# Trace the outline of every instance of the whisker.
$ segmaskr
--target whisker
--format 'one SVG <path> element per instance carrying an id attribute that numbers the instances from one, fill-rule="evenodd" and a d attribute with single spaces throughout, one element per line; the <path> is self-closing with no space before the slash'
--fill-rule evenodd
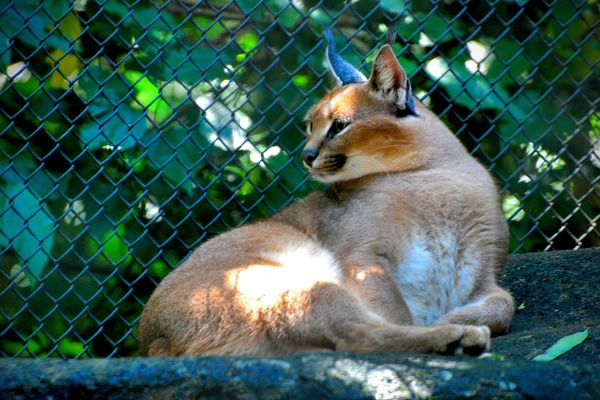
<path id="1" fill-rule="evenodd" d="M 391 174 L 387 167 L 383 162 L 372 157 L 366 156 L 367 157 L 362 157 L 361 160 L 364 163 L 369 163 L 378 167 L 377 169 L 381 172 L 385 173 L 387 175 Z M 357 171 L 361 170 L 359 166 L 353 165 L 350 162 L 349 167 L 352 169 Z M 361 156 L 363 154 L 357 153 L 359 154 L 355 153 L 354 155 L 348 156 L 348 158 Z"/>
<path id="2" fill-rule="evenodd" d="M 410 140 L 396 139 L 387 139 L 388 141 L 398 143 L 405 143 L 410 144 L 414 142 Z"/>
<path id="3" fill-rule="evenodd" d="M 387 149 L 392 148 L 399 148 L 403 146 L 397 145 L 391 145 L 391 144 L 389 145 L 382 146 L 371 148 L 370 149 L 370 150 L 375 151 Z M 357 153 L 355 154 L 361 155 L 364 153 Z"/>

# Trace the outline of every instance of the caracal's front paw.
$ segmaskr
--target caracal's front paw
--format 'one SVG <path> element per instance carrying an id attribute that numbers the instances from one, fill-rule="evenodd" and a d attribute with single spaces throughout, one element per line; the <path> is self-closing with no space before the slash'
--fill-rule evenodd
<path id="1" fill-rule="evenodd" d="M 444 327 L 449 330 L 448 340 L 434 353 L 447 354 L 477 356 L 489 350 L 491 341 L 491 334 L 490 329 L 486 326 L 452 325 L 448 325 Z"/>
<path id="2" fill-rule="evenodd" d="M 464 333 L 454 353 L 457 355 L 464 354 L 472 356 L 478 356 L 490 349 L 491 339 L 491 334 L 490 329 L 486 326 L 462 326 L 464 329 Z"/>

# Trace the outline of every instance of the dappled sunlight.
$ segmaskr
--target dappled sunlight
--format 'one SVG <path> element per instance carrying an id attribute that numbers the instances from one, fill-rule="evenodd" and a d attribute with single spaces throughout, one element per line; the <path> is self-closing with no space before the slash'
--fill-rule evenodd
<path id="1" fill-rule="evenodd" d="M 429 359 L 425 360 L 421 359 L 415 359 L 416 362 L 421 362 L 430 367 L 443 368 L 453 369 L 458 370 L 466 370 L 472 368 L 472 363 L 466 362 L 459 359 L 449 358 L 445 359 L 439 358 L 434 359 Z"/>
<path id="2" fill-rule="evenodd" d="M 276 301 L 279 296 L 286 291 L 293 290 L 306 289 L 315 284 L 315 280 L 295 269 L 274 266 L 262 265 L 250 265 L 250 266 L 239 268 L 226 272 L 226 281 L 227 287 L 236 291 L 245 296 L 255 299 L 259 299 L 270 303 Z"/>
<path id="3" fill-rule="evenodd" d="M 371 359 L 341 358 L 333 360 L 329 359 L 316 359 L 311 362 L 315 371 L 327 381 L 340 381 L 346 388 L 351 388 L 366 398 L 383 399 L 402 399 L 429 398 L 439 393 L 440 388 L 446 388 L 448 384 L 458 377 L 464 376 L 464 372 L 476 368 L 478 364 L 470 361 L 447 357 L 417 356 L 409 356 L 399 355 L 382 359 L 377 356 Z M 507 385 L 515 384 L 509 382 Z"/>
<path id="4" fill-rule="evenodd" d="M 284 252 L 263 254 L 263 262 L 232 269 L 225 273 L 225 283 L 228 288 L 235 291 L 253 301 L 259 301 L 265 305 L 274 304 L 285 292 L 307 290 L 322 282 L 338 283 L 340 276 L 339 267 L 336 260 L 330 253 L 310 244 L 300 244 Z"/>
<path id="5" fill-rule="evenodd" d="M 376 399 L 403 398 L 424 398 L 432 395 L 431 387 L 434 382 L 429 382 L 429 378 L 418 377 L 410 367 L 396 364 L 383 365 L 364 360 L 360 360 L 342 359 L 335 362 L 332 367 L 328 368 L 326 372 L 330 377 L 338 379 L 350 386 L 358 384 L 362 385 L 363 392 L 371 396 Z"/>
<path id="6" fill-rule="evenodd" d="M 466 61 L 465 65 L 469 71 L 473 73 L 478 72 L 485 74 L 487 74 L 489 68 L 490 60 L 488 57 L 490 51 L 489 47 L 482 43 L 477 41 L 469 41 L 467 44 L 467 48 L 469 52 L 470 60 Z"/>

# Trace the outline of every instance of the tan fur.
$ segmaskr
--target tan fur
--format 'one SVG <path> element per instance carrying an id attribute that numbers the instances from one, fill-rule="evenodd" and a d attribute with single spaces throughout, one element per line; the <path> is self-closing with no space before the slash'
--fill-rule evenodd
<path id="1" fill-rule="evenodd" d="M 402 99 L 410 89 L 405 86 L 406 75 L 386 45 L 378 53 L 369 82 L 345 85 L 331 91 L 306 116 L 312 127 L 305 147 L 319 155 L 307 167 L 315 178 L 332 185 L 327 192 L 315 192 L 268 219 L 227 232 L 205 243 L 161 283 L 146 305 L 139 326 L 140 354 L 158 356 L 213 355 L 278 356 L 304 350 L 330 350 L 356 352 L 407 352 L 480 354 L 490 348 L 490 335 L 506 332 L 513 314 L 513 297 L 496 283 L 507 254 L 508 230 L 498 202 L 497 188 L 486 170 L 468 154 L 450 130 L 420 102 L 416 101 L 417 116 L 395 117 L 393 111 L 404 106 Z M 351 123 L 333 138 L 325 137 L 334 119 Z"/>

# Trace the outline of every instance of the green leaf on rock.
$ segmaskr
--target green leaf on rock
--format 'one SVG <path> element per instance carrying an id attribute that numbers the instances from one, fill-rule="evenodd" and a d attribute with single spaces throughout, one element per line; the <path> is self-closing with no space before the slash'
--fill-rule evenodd
<path id="1" fill-rule="evenodd" d="M 549 361 L 553 360 L 567 352 L 576 346 L 582 343 L 588 336 L 588 330 L 587 327 L 584 331 L 580 332 L 564 337 L 559 340 L 544 353 L 533 358 L 534 361 Z"/>

